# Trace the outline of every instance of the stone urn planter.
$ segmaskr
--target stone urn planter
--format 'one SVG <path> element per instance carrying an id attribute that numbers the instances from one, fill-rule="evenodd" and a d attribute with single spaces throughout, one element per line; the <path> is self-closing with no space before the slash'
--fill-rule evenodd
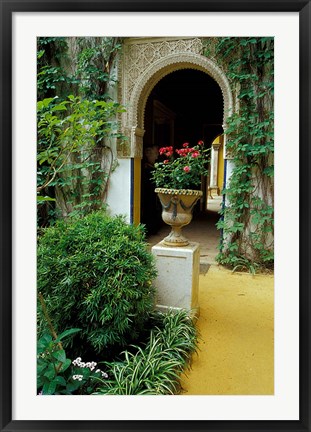
<path id="1" fill-rule="evenodd" d="M 168 246 L 178 247 L 187 246 L 189 242 L 186 237 L 183 236 L 181 231 L 183 227 L 189 224 L 192 219 L 192 212 L 195 205 L 198 200 L 203 194 L 201 190 L 179 189 L 156 188 L 155 191 L 157 193 L 162 206 L 162 218 L 165 223 L 171 226 L 171 231 L 169 235 L 163 239 L 162 243 Z"/>

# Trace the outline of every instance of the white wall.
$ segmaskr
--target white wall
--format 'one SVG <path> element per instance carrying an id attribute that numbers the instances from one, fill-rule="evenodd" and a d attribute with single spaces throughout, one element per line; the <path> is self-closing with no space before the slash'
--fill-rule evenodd
<path id="1" fill-rule="evenodd" d="M 119 165 L 116 169 L 112 174 L 110 178 L 107 199 L 107 203 L 109 207 L 109 212 L 113 215 L 126 215 L 127 222 L 130 222 L 131 202 L 131 159 L 119 159 Z"/>
<path id="2" fill-rule="evenodd" d="M 234 164 L 233 160 L 229 159 L 227 159 L 225 163 L 227 163 L 226 172 L 226 182 L 225 187 L 229 187 L 228 186 L 230 182 L 230 178 L 232 175 L 233 170 L 234 168 Z M 229 205 L 229 201 L 226 195 L 226 198 L 225 203 L 227 207 Z"/>

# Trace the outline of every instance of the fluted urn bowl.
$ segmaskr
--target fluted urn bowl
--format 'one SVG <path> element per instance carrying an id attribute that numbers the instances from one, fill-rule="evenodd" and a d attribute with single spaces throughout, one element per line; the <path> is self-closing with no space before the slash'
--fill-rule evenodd
<path id="1" fill-rule="evenodd" d="M 155 188 L 155 192 L 157 193 L 162 206 L 162 220 L 172 228 L 170 234 L 163 239 L 162 243 L 168 246 L 179 247 L 186 246 L 189 244 L 189 240 L 182 234 L 182 228 L 190 223 L 192 219 L 192 212 L 196 203 L 203 194 L 201 190 L 183 189 Z"/>

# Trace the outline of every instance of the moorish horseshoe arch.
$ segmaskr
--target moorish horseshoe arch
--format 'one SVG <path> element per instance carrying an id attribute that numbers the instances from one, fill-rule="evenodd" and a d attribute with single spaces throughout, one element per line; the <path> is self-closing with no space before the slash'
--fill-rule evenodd
<path id="1" fill-rule="evenodd" d="M 233 112 L 233 97 L 227 77 L 214 61 L 200 54 L 187 52 L 185 53 L 177 52 L 155 61 L 151 64 L 138 76 L 130 96 L 127 106 L 127 111 L 122 122 L 123 129 L 129 135 L 130 143 L 130 157 L 135 158 L 142 158 L 143 152 L 144 120 L 144 114 L 147 100 L 154 86 L 165 76 L 178 70 L 185 69 L 195 69 L 206 73 L 214 79 L 218 84 L 221 90 L 223 97 L 223 128 L 226 124 L 227 117 Z"/>

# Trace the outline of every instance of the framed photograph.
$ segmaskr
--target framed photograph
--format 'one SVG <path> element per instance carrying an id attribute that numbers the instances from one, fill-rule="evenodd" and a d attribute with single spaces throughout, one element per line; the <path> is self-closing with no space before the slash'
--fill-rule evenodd
<path id="1" fill-rule="evenodd" d="M 185 2 L 129 1 L 21 1 L 1 0 L 1 142 L 0 153 L 1 253 L 0 269 L 1 281 L 1 376 L 1 431 L 59 430 L 112 431 L 162 431 L 295 430 L 310 431 L 310 300 L 309 295 L 310 273 L 310 169 L 310 26 L 311 10 L 310 0 L 264 1 L 257 0 Z M 55 179 L 37 166 L 37 154 L 40 143 L 37 120 L 37 100 L 41 90 L 46 99 L 56 80 L 49 81 L 51 74 L 43 77 L 44 92 L 38 84 L 39 39 L 70 39 L 104 38 L 123 41 L 122 62 L 118 77 L 118 99 L 125 107 L 130 99 L 127 113 L 120 112 L 118 119 L 127 138 L 126 145 L 115 148 L 120 164 L 130 183 L 111 181 L 114 197 L 109 203 L 117 214 L 124 214 L 131 225 L 140 222 L 144 210 L 141 199 L 143 192 L 134 180 L 143 176 L 144 144 L 150 150 L 162 141 L 171 145 L 189 132 L 190 140 L 209 139 L 212 145 L 213 167 L 205 185 L 206 203 L 215 191 L 220 196 L 219 185 L 233 168 L 230 151 L 225 142 L 217 139 L 228 125 L 227 121 L 239 106 L 238 87 L 231 91 L 228 76 L 232 78 L 234 58 L 228 61 L 226 73 L 217 65 L 217 42 L 247 38 L 250 43 L 260 37 L 264 44 L 274 42 L 274 81 L 274 103 L 275 174 L 273 201 L 275 210 L 274 279 L 272 358 L 270 366 L 265 367 L 264 345 L 257 348 L 263 371 L 273 369 L 269 390 L 239 393 L 232 391 L 162 395 L 112 395 L 44 393 L 37 386 L 37 208 L 38 176 L 42 176 L 43 189 Z M 219 86 L 203 81 L 210 93 L 219 97 L 220 108 L 215 104 L 209 114 L 210 122 L 198 121 L 201 135 L 192 135 L 187 129 L 185 120 L 177 122 L 173 104 L 166 105 L 168 92 L 177 77 L 176 72 L 191 73 L 190 79 L 200 86 L 203 82 L 200 73 L 210 76 Z M 172 94 L 180 106 L 191 100 L 191 90 L 184 89 L 182 97 L 176 92 Z M 59 153 L 45 157 L 42 151 L 42 163 L 44 167 L 53 158 L 51 173 L 60 159 Z M 149 126 L 145 128 L 142 118 L 153 110 Z M 200 108 L 210 94 L 202 90 Z M 241 381 L 252 372 L 245 369 L 240 371 Z M 249 324 L 246 318 L 239 330 L 241 334 Z M 81 78 L 84 91 L 91 93 L 91 88 L 86 89 L 86 79 Z M 57 75 L 59 70 L 51 68 L 48 73 Z M 240 352 L 237 356 L 251 356 L 249 352 Z M 203 58 L 202 52 L 209 52 L 208 60 Z M 257 378 L 258 383 L 264 382 L 265 376 Z M 83 122 L 77 113 L 76 122 Z M 55 112 L 66 108 L 57 106 Z M 183 152 L 190 146 L 185 142 Z M 90 105 L 83 115 L 88 116 Z M 192 169 L 187 165 L 185 174 Z"/>

